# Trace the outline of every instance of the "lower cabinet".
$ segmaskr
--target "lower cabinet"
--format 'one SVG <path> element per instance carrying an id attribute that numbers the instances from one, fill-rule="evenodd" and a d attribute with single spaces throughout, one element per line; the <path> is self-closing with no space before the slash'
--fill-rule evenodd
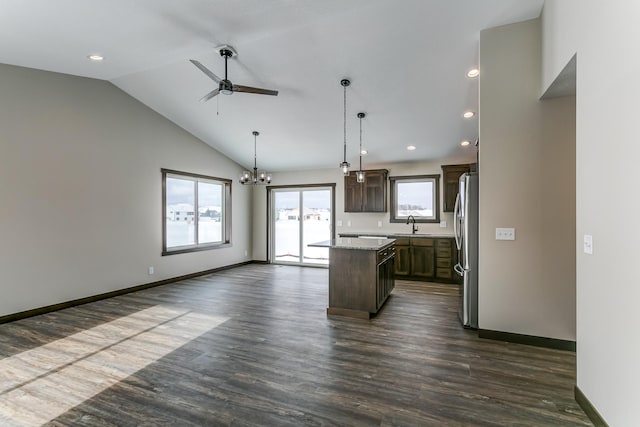
<path id="1" fill-rule="evenodd" d="M 329 306 L 326 314 L 368 319 L 374 314 L 378 312 L 394 288 L 394 269 L 395 249 L 392 245 L 380 250 L 369 250 L 330 248 L 329 281 Z"/>
<path id="2" fill-rule="evenodd" d="M 400 238 L 396 239 L 396 250 L 395 273 L 396 278 L 412 280 L 419 280 L 440 282 L 447 283 L 456 283 L 458 278 L 453 269 L 454 266 L 457 261 L 457 254 L 453 238 L 433 238 L 413 237 L 411 238 Z M 392 235 L 388 238 L 394 238 Z"/>

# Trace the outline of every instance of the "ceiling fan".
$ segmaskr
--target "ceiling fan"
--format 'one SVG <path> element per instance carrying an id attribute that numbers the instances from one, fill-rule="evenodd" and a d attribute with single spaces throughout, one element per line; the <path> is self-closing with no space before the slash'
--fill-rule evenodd
<path id="1" fill-rule="evenodd" d="M 206 75 L 219 85 L 217 89 L 214 89 L 199 100 L 204 102 L 209 100 L 221 93 L 226 95 L 230 95 L 236 92 L 252 93 L 257 94 L 277 96 L 279 91 L 233 84 L 228 78 L 227 73 L 227 65 L 228 59 L 234 56 L 237 56 L 237 52 L 230 46 L 224 45 L 218 48 L 220 55 L 224 58 L 225 64 L 225 78 L 221 79 L 214 73 L 207 68 L 198 61 L 191 59 L 190 61 Z"/>

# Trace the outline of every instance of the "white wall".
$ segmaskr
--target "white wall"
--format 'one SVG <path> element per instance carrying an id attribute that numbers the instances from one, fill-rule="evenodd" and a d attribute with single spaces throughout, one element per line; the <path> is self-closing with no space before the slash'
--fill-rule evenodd
<path id="1" fill-rule="evenodd" d="M 285 172 L 274 173 L 272 185 L 294 185 L 324 183 L 336 183 L 336 221 L 342 221 L 342 227 L 336 226 L 336 234 L 352 232 L 396 233 L 411 233 L 411 226 L 403 223 L 389 223 L 390 212 L 380 213 L 344 213 L 344 178 L 338 167 L 331 169 Z M 442 174 L 441 164 L 453 164 L 474 163 L 476 159 L 476 152 L 474 147 L 469 147 L 469 155 L 463 158 L 453 158 L 440 161 L 425 161 L 412 163 L 365 165 L 364 169 L 389 169 L 389 176 L 403 176 L 427 174 Z M 263 186 L 254 189 L 253 254 L 255 260 L 267 260 L 267 224 L 266 220 L 267 202 L 266 190 Z M 439 224 L 423 223 L 416 224 L 419 229 L 418 233 L 428 233 L 442 235 L 453 235 L 452 222 L 453 214 L 441 212 L 443 204 L 442 181 L 441 175 L 440 190 L 440 219 L 447 222 L 447 228 L 441 228 Z M 382 222 L 382 227 L 378 227 L 378 221 Z M 389 190 L 387 186 L 387 198 L 389 198 Z M 349 220 L 352 226 L 347 226 Z"/>
<path id="2" fill-rule="evenodd" d="M 575 96 L 540 101 L 541 39 L 541 25 L 538 19 L 481 31 L 480 40 L 480 154 L 479 327 L 483 329 L 569 340 L 575 339 Z M 496 227 L 515 227 L 516 241 L 496 241 L 495 234 Z"/>
<path id="3" fill-rule="evenodd" d="M 577 53 L 576 151 L 577 174 L 577 383 L 581 390 L 611 426 L 640 426 L 640 414 L 637 405 L 640 400 L 640 335 L 637 330 L 638 304 L 640 300 L 640 280 L 635 270 L 639 256 L 640 228 L 635 225 L 640 211 L 640 199 L 637 187 L 637 174 L 640 146 L 638 142 L 637 107 L 640 91 L 638 43 L 640 39 L 640 2 L 624 0 L 600 1 L 568 0 L 547 0 L 543 10 L 543 90 L 547 88 L 571 57 Z M 593 235 L 593 255 L 583 254 L 582 241 L 585 234 Z"/>
<path id="4" fill-rule="evenodd" d="M 0 237 L 0 315 L 4 315 L 244 261 L 244 250 L 250 251 L 250 230 L 251 200 L 249 190 L 233 183 L 233 231 L 231 248 L 162 257 L 161 167 L 237 180 L 241 167 L 107 82 L 5 65 L 0 65 Z M 147 267 L 155 266 L 155 276 L 147 275 Z"/>

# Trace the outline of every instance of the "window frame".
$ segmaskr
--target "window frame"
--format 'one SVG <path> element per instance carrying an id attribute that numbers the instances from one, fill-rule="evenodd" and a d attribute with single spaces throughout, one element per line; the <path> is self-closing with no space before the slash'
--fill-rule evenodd
<path id="1" fill-rule="evenodd" d="M 440 174 L 432 174 L 430 175 L 394 176 L 389 178 L 390 184 L 390 202 L 391 206 L 390 215 L 390 223 L 404 223 L 407 221 L 407 217 L 397 216 L 397 183 L 405 183 L 418 182 L 433 181 L 435 190 L 432 195 L 433 199 L 434 213 L 434 218 L 430 218 L 421 216 L 415 216 L 415 223 L 440 223 Z"/>
<path id="2" fill-rule="evenodd" d="M 231 205 L 231 194 L 232 180 L 228 179 L 161 168 L 162 182 L 162 256 L 216 249 L 228 247 L 232 246 L 231 241 Z M 190 245 L 176 246 L 175 249 L 167 248 L 167 226 L 166 183 L 167 177 L 194 181 L 194 205 L 195 243 Z M 219 184 L 223 184 L 222 215 L 221 213 L 222 231 L 222 242 L 205 243 L 199 244 L 197 242 L 199 219 L 195 212 L 198 212 L 198 182 L 203 182 Z"/>

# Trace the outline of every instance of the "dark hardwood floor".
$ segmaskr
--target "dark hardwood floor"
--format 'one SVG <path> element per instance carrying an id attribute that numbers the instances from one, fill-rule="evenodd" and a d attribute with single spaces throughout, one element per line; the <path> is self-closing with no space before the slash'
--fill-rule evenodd
<path id="1" fill-rule="evenodd" d="M 63 426 L 417 426 L 467 425 L 498 426 L 592 425 L 572 397 L 575 380 L 575 353 L 481 339 L 474 331 L 462 329 L 457 318 L 457 287 L 397 280 L 395 290 L 379 314 L 372 321 L 326 317 L 328 270 L 255 264 L 1 325 L 0 330 L 0 426 L 40 425 Z"/>

